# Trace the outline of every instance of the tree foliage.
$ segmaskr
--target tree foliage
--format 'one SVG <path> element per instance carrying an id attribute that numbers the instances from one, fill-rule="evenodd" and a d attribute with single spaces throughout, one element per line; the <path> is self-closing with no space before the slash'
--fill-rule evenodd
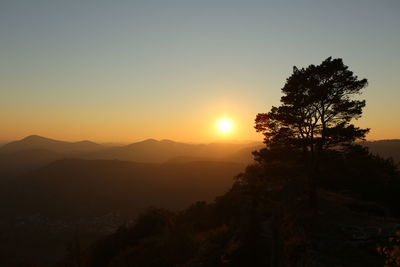
<path id="1" fill-rule="evenodd" d="M 269 113 L 261 113 L 257 115 L 255 128 L 258 132 L 262 132 L 265 136 L 265 143 L 270 147 L 283 147 L 298 148 L 308 152 L 321 151 L 330 147 L 350 143 L 358 139 L 363 139 L 368 131 L 354 126 L 350 121 L 360 118 L 366 101 L 354 99 L 355 95 L 359 94 L 367 85 L 367 79 L 359 79 L 343 63 L 342 59 L 333 59 L 329 57 L 319 65 L 311 65 L 306 68 L 293 67 L 293 73 L 287 80 L 282 90 L 281 105 L 277 107 L 272 107 Z"/>

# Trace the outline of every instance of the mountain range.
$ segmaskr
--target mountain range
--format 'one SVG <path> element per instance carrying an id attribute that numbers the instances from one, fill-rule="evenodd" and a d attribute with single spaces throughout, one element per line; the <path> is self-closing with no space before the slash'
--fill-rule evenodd
<path id="1" fill-rule="evenodd" d="M 44 166 L 56 160 L 71 158 L 75 158 L 97 160 L 101 159 L 106 160 L 115 160 L 139 162 L 150 162 L 154 163 L 171 162 L 212 161 L 219 161 L 243 163 L 249 163 L 253 160 L 250 152 L 255 150 L 262 145 L 256 142 L 243 144 L 220 143 L 202 144 L 188 144 L 167 140 L 158 141 L 153 139 L 148 139 L 143 141 L 121 146 L 107 146 L 88 141 L 72 142 L 68 142 L 51 139 L 35 135 L 32 135 L 20 140 L 11 142 L 0 147 L 0 175 L 7 176 L 17 175 L 36 168 Z"/>
<path id="2" fill-rule="evenodd" d="M 186 144 L 169 140 L 160 140 L 150 139 L 126 145 L 107 146 L 89 141 L 69 142 L 56 140 L 36 135 L 32 135 L 22 139 L 8 143 L 0 147 L 0 175 L 5 176 L 11 176 L 18 175 L 30 170 L 44 166 L 54 161 L 69 158 L 75 158 L 95 160 L 114 160 L 156 163 L 173 162 L 177 163 L 199 161 L 218 161 L 250 164 L 253 160 L 251 152 L 263 147 L 261 142 L 239 143 Z M 400 162 L 400 140 L 389 140 L 367 141 L 360 143 L 369 147 L 371 151 L 384 157 L 392 157 L 395 162 Z"/>
<path id="3" fill-rule="evenodd" d="M 0 147 L 0 172 L 2 187 L 0 195 L 6 205 L 2 209 L 17 214 L 56 214 L 61 211 L 64 215 L 69 214 L 73 217 L 91 214 L 100 214 L 125 209 L 124 205 L 128 205 L 130 210 L 137 211 L 151 205 L 164 206 L 168 208 L 181 208 L 180 204 L 185 204 L 197 200 L 211 201 L 216 196 L 228 190 L 234 176 L 244 170 L 245 166 L 252 161 L 251 152 L 258 148 L 260 143 L 240 144 L 221 143 L 201 144 L 188 144 L 165 140 L 159 141 L 152 139 L 121 146 L 107 146 L 88 141 L 68 142 L 32 135 L 17 141 L 11 142 Z"/>

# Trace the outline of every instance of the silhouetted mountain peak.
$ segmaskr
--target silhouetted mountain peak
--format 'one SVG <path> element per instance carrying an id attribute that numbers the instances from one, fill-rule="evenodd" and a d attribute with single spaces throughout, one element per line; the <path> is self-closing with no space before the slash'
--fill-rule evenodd
<path id="1" fill-rule="evenodd" d="M 154 145 L 159 143 L 159 141 L 155 139 L 145 139 L 145 140 L 137 142 L 132 143 L 125 146 L 121 146 L 124 148 L 130 148 L 135 147 L 142 145 Z"/>
<path id="2" fill-rule="evenodd" d="M 166 139 L 159 140 L 151 138 L 147 139 L 145 139 L 145 140 L 133 143 L 132 143 L 129 145 L 128 146 L 140 144 L 183 144 L 185 143 L 180 143 L 172 140 Z"/>
<path id="3" fill-rule="evenodd" d="M 174 141 L 169 139 L 163 139 L 159 142 L 166 143 L 168 143 L 173 144 L 178 143 Z"/>
<path id="4" fill-rule="evenodd" d="M 140 142 L 137 143 L 158 143 L 159 141 L 155 139 L 150 138 L 145 140 L 144 140 Z"/>
<path id="5" fill-rule="evenodd" d="M 170 140 L 165 139 L 161 140 L 158 140 L 150 138 L 151 139 L 145 139 L 145 140 L 133 143 L 130 144 L 125 147 L 130 147 L 130 148 L 134 147 L 143 146 L 155 146 L 159 145 L 180 144 L 185 145 L 187 144 L 177 142 Z"/>
<path id="6" fill-rule="evenodd" d="M 33 139 L 40 138 L 44 138 L 44 137 L 37 135 L 28 135 L 30 136 L 26 136 L 26 137 L 22 139 Z"/>
<path id="7" fill-rule="evenodd" d="M 37 135 L 30 135 L 18 141 L 57 141 L 55 140 L 41 136 Z"/>
<path id="8" fill-rule="evenodd" d="M 81 141 L 75 142 L 75 144 L 86 145 L 100 145 L 96 143 L 88 140 L 83 140 Z"/>
<path id="9" fill-rule="evenodd" d="M 67 153 L 86 152 L 98 150 L 102 148 L 102 146 L 93 142 L 87 140 L 76 142 L 69 142 L 52 139 L 37 135 L 30 135 L 20 140 L 14 141 L 6 144 L 0 148 L 0 153 L 12 153 L 20 151 L 30 150 L 34 149 L 35 150 L 39 149 L 43 150 L 47 150 L 59 153 Z"/>

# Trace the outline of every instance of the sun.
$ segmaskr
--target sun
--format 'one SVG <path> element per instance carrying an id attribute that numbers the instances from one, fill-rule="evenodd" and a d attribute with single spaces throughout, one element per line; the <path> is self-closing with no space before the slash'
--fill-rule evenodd
<path id="1" fill-rule="evenodd" d="M 220 119 L 217 123 L 217 128 L 219 132 L 223 133 L 227 133 L 231 132 L 233 128 L 233 124 L 231 120 L 227 119 Z"/>

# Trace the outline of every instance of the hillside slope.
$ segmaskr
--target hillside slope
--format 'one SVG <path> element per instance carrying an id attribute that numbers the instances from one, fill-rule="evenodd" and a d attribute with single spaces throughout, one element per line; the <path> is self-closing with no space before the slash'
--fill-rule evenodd
<path id="1" fill-rule="evenodd" d="M 9 210 L 9 212 L 42 213 L 51 215 L 76 216 L 86 216 L 103 214 L 118 210 L 134 212 L 152 205 L 173 209 L 182 208 L 188 203 L 198 200 L 212 201 L 218 195 L 228 190 L 232 183 L 232 178 L 238 173 L 244 169 L 244 165 L 235 163 L 223 162 L 196 162 L 159 164 L 145 163 L 138 163 L 108 160 L 90 160 L 67 159 L 53 162 L 47 166 L 31 172 L 6 183 L 1 190 L 3 210 Z"/>

